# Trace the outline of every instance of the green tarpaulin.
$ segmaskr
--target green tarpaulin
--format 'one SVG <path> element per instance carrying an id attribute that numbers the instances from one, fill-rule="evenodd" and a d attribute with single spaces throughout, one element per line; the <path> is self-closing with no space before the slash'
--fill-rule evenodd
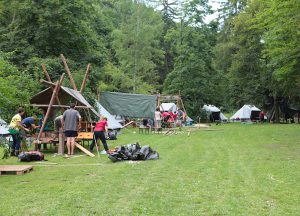
<path id="1" fill-rule="evenodd" d="M 112 92 L 101 92 L 100 101 L 101 105 L 112 114 L 116 115 L 139 118 L 154 118 L 154 114 L 156 106 L 156 96 L 149 95 L 135 94 L 122 93 Z"/>

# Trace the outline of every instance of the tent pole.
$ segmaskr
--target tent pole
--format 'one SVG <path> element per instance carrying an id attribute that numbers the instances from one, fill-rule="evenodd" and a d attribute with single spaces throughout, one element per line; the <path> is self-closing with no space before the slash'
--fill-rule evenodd
<path id="1" fill-rule="evenodd" d="M 72 86 L 74 90 L 78 91 L 77 90 L 77 88 L 71 73 L 69 68 L 67 64 L 67 62 L 63 54 L 60 55 L 61 59 L 62 60 L 68 75 Z"/>
<path id="2" fill-rule="evenodd" d="M 180 98 L 181 104 L 184 111 L 187 116 L 187 113 L 185 107 L 181 98 L 180 96 Z"/>
<path id="3" fill-rule="evenodd" d="M 87 67 L 86 71 L 85 76 L 80 89 L 80 90 L 81 95 L 83 91 L 86 85 L 86 84 L 90 70 L 91 66 L 91 64 L 88 64 Z"/>
<path id="4" fill-rule="evenodd" d="M 48 106 L 48 108 L 44 119 L 37 138 L 38 142 L 39 142 L 41 136 L 47 122 L 48 118 L 50 114 L 51 109 L 54 102 L 55 97 L 58 89 L 59 89 L 59 85 L 60 83 L 61 82 L 57 81 L 54 89 L 53 92 L 50 102 Z"/>
<path id="5" fill-rule="evenodd" d="M 49 74 L 47 70 L 45 65 L 43 64 L 41 64 L 43 70 L 45 75 L 48 82 L 52 82 Z M 56 100 L 59 105 L 61 104 L 59 99 L 57 95 L 56 97 Z M 51 87 L 53 92 L 54 88 L 54 87 Z"/>
<path id="6" fill-rule="evenodd" d="M 177 100 L 177 105 L 178 109 L 182 108 L 180 106 L 180 99 L 179 101 L 181 93 L 179 89 L 179 92 Z"/>

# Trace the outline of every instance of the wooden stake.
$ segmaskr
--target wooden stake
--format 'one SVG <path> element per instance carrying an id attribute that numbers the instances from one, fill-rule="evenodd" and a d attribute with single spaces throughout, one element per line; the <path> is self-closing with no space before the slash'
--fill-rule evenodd
<path id="1" fill-rule="evenodd" d="M 86 149 L 82 146 L 76 142 L 75 141 L 75 146 L 85 153 L 86 154 L 90 156 L 91 157 L 95 157 L 95 155 Z"/>
<path id="2" fill-rule="evenodd" d="M 71 73 L 69 68 L 67 64 L 67 62 L 63 54 L 60 55 L 60 56 L 62 60 L 68 75 L 72 86 L 73 86 L 73 89 L 77 91 L 77 88 Z"/>
<path id="3" fill-rule="evenodd" d="M 87 67 L 86 71 L 85 76 L 80 89 L 80 93 L 82 93 L 85 87 L 87 81 L 91 66 L 91 64 L 88 64 Z"/>
<path id="4" fill-rule="evenodd" d="M 51 111 L 52 106 L 54 102 L 55 96 L 56 98 L 58 87 L 59 89 L 59 83 L 61 82 L 57 81 L 54 89 L 52 95 L 50 102 L 48 106 L 48 108 L 42 124 L 42 128 L 41 126 L 37 139 L 39 141 L 41 136 L 46 124 Z"/>

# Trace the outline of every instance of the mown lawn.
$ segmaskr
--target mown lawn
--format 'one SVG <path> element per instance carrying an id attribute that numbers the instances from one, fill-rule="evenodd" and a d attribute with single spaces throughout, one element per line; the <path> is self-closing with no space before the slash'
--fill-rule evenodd
<path id="1" fill-rule="evenodd" d="M 185 134 L 169 136 L 157 135 L 140 135 L 127 130 L 114 142 L 110 142 L 111 146 L 139 141 L 141 145 L 149 144 L 160 153 L 160 160 L 143 162 L 136 164 L 131 164 L 127 162 L 117 163 L 112 163 L 103 155 L 99 158 L 80 157 L 69 159 L 47 155 L 48 162 L 55 162 L 59 165 L 46 166 L 30 163 L 35 165 L 33 172 L 20 176 L 9 175 L 0 177 L 0 215 L 149 215 L 300 215 L 300 125 L 251 125 L 229 124 L 212 127 L 221 130 L 192 132 L 189 137 Z M 7 160 L 0 160 L 0 164 L 19 164 L 14 157 Z"/>

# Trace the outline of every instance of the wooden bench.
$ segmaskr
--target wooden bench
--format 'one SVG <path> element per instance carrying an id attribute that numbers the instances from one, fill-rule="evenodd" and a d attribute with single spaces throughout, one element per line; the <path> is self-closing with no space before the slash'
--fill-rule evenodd
<path id="1" fill-rule="evenodd" d="M 139 127 L 139 133 L 142 133 L 142 135 L 145 131 L 145 134 L 150 134 L 150 127 Z"/>
<path id="2" fill-rule="evenodd" d="M 155 127 L 151 128 L 151 132 L 155 134 L 155 133 L 160 134 L 161 133 L 162 135 L 163 131 L 163 128 L 162 127 L 158 128 Z"/>

